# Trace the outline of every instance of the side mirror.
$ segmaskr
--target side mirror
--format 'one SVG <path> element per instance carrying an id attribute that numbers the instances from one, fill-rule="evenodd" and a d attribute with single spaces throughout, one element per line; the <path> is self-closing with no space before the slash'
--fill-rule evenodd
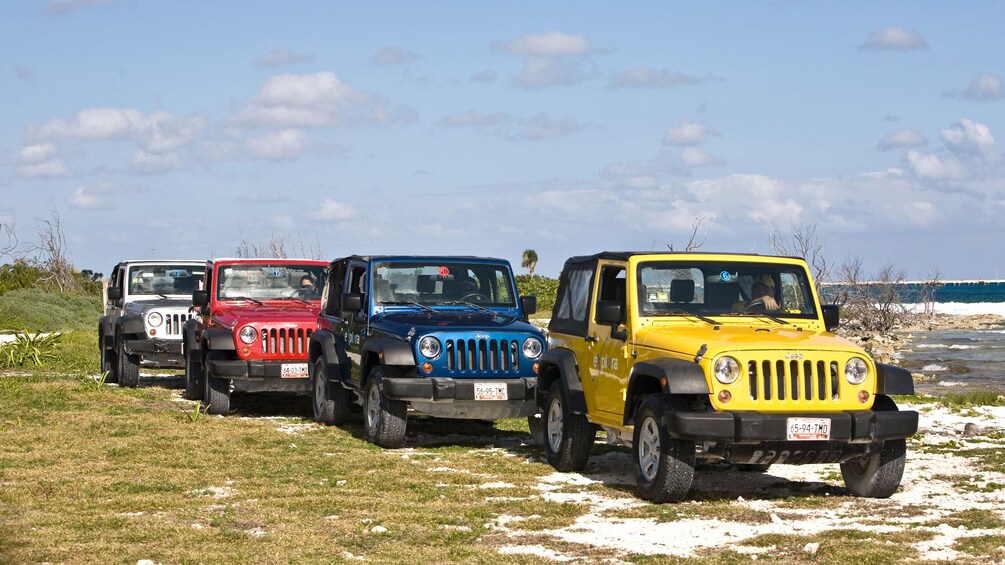
<path id="1" fill-rule="evenodd" d="M 193 305 L 200 307 L 208 306 L 209 302 L 209 292 L 206 290 L 194 290 L 192 296 Z"/>
<path id="2" fill-rule="evenodd" d="M 521 296 L 520 299 L 521 308 L 523 311 L 524 316 L 528 316 L 537 313 L 537 301 L 536 296 Z"/>
<path id="3" fill-rule="evenodd" d="M 108 300 L 115 301 L 122 299 L 122 287 L 108 287 L 107 292 L 107 296 Z"/>
<path id="4" fill-rule="evenodd" d="M 831 331 L 839 326 L 840 322 L 840 307 L 835 304 L 828 304 L 826 305 L 822 305 L 822 311 L 826 330 Z"/>
<path id="5" fill-rule="evenodd" d="M 613 325 L 624 323 L 624 311 L 623 306 L 620 302 L 614 301 L 599 301 L 596 316 L 596 321 L 598 324 Z"/>
<path id="6" fill-rule="evenodd" d="M 363 295 L 359 293 L 344 293 L 342 296 L 341 307 L 342 311 L 346 311 L 357 312 L 363 308 Z"/>

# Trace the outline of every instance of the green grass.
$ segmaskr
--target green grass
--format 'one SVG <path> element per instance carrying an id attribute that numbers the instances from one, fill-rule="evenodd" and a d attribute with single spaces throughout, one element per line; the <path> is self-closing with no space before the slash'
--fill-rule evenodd
<path id="1" fill-rule="evenodd" d="M 939 396 L 921 395 L 895 396 L 893 398 L 898 404 L 907 403 L 918 405 L 931 404 L 948 408 L 954 411 L 961 411 L 965 409 L 981 406 L 1005 406 L 1005 396 L 995 392 L 978 391 L 962 393 L 951 393 Z"/>
<path id="2" fill-rule="evenodd" d="M 50 292 L 40 289 L 18 289 L 0 295 L 0 329 L 35 332 L 47 332 L 79 330 L 89 330 L 96 331 L 97 323 L 101 315 L 101 297 L 83 294 Z"/>

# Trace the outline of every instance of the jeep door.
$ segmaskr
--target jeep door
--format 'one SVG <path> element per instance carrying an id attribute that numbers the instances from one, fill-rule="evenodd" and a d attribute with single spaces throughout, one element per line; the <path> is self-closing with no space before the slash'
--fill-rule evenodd
<path id="1" fill-rule="evenodd" d="M 363 351 L 362 347 L 365 340 L 368 326 L 370 307 L 370 300 L 366 292 L 367 264 L 360 261 L 352 261 L 346 270 L 346 277 L 344 285 L 344 292 L 348 294 L 357 294 L 362 296 L 362 307 L 359 311 L 342 310 L 343 326 L 345 328 L 346 354 L 351 362 L 351 368 L 349 377 L 355 387 L 361 388 L 365 375 L 361 374 L 362 357 Z"/>
<path id="2" fill-rule="evenodd" d="M 589 329 L 588 346 L 593 357 L 589 359 L 588 375 L 592 385 L 587 390 L 587 403 L 601 412 L 600 417 L 620 425 L 622 419 L 629 361 L 627 354 L 627 335 L 624 328 L 627 312 L 627 288 L 626 269 L 623 263 L 601 261 L 595 282 L 596 286 Z M 610 316 L 616 311 L 621 313 L 615 320 L 603 319 L 605 315 Z"/>

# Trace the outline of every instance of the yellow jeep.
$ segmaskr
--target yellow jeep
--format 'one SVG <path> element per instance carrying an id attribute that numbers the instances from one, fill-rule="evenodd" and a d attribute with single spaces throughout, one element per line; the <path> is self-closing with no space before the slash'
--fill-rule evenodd
<path id="1" fill-rule="evenodd" d="M 696 460 L 725 461 L 750 470 L 765 470 L 772 464 L 839 463 L 848 490 L 856 496 L 889 497 L 898 487 L 903 476 L 907 437 L 917 432 L 918 413 L 898 410 L 890 395 L 914 394 L 911 373 L 894 366 L 876 363 L 860 348 L 830 332 L 840 321 L 836 305 L 821 305 L 804 259 L 736 254 L 605 252 L 568 259 L 561 275 L 557 299 L 550 325 L 550 345 L 541 360 L 536 401 L 544 414 L 545 448 L 549 462 L 560 471 L 579 471 L 586 466 L 598 426 L 606 431 L 608 442 L 632 446 L 637 495 L 654 503 L 685 500 L 692 482 Z"/>

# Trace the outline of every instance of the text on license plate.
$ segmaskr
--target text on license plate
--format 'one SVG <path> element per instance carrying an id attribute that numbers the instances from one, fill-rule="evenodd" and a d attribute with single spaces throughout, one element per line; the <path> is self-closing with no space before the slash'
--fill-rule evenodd
<path id="1" fill-rule="evenodd" d="M 795 418 L 791 417 L 787 419 L 787 440 L 796 440 L 825 441 L 830 439 L 831 423 L 830 419 L 826 418 Z"/>
<path id="2" fill-rule="evenodd" d="M 287 379 L 288 378 L 308 378 L 308 363 L 283 363 L 281 366 L 281 378 Z"/>
<path id="3" fill-rule="evenodd" d="M 474 400 L 508 400 L 507 386 L 506 383 L 480 383 L 476 382 L 474 385 Z"/>

